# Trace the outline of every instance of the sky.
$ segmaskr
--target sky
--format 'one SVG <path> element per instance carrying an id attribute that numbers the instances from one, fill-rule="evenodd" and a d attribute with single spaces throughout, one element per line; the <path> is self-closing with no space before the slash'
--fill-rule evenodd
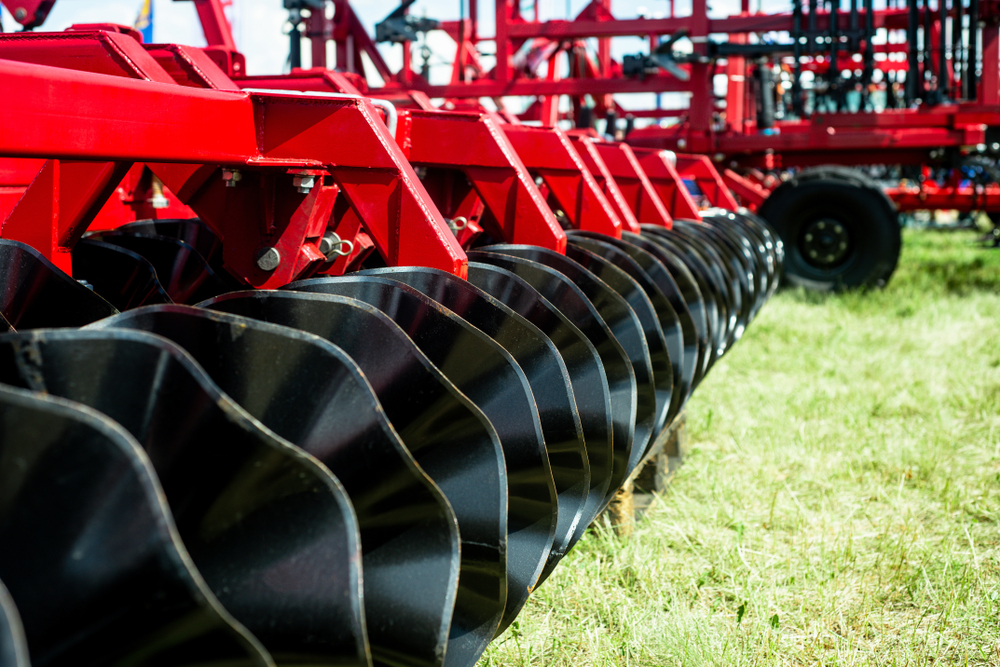
<path id="1" fill-rule="evenodd" d="M 272 74 L 287 71 L 288 42 L 287 31 L 287 13 L 280 0 L 234 0 L 229 14 L 238 49 L 247 57 L 248 74 Z M 133 25 L 143 0 L 58 0 L 41 30 L 60 31 L 75 23 L 108 22 Z M 201 46 L 205 44 L 193 2 L 182 0 L 152 0 L 154 4 L 154 42 Z M 443 20 L 458 19 L 461 13 L 460 3 L 478 2 L 481 35 L 488 36 L 494 32 L 494 0 L 418 0 L 411 8 L 411 14 Z M 429 33 L 427 43 L 433 52 L 431 78 L 432 83 L 447 83 L 455 50 L 454 42 L 440 31 Z M 533 14 L 534 2 L 539 2 L 540 19 L 561 19 L 576 15 L 589 0 L 521 0 L 525 15 Z M 668 0 L 612 0 L 612 10 L 617 18 L 634 18 L 641 15 L 656 18 L 668 13 Z M 353 7 L 370 34 L 374 34 L 374 25 L 398 6 L 398 0 L 354 0 Z M 612 41 L 612 55 L 618 59 L 624 54 L 646 51 L 647 43 L 639 38 L 618 38 Z M 651 108 L 656 100 L 652 93 L 632 96 L 617 96 L 619 104 L 626 108 Z M 739 11 L 739 0 L 709 0 L 710 16 L 724 16 Z M 401 62 L 401 46 L 379 45 L 383 57 L 392 69 L 398 69 Z M 751 0 L 751 8 L 757 10 L 761 2 L 766 11 L 790 11 L 790 0 Z M 669 108 L 683 105 L 681 94 L 663 95 L 662 105 Z M 691 0 L 675 0 L 676 13 L 681 16 L 691 13 Z M 16 24 L 5 8 L 2 15 L 4 29 L 11 30 Z M 309 50 L 306 46 L 302 51 L 308 66 Z M 492 58 L 483 58 L 486 66 L 492 66 Z M 492 45 L 484 45 L 484 51 L 492 52 Z"/>
<path id="2" fill-rule="evenodd" d="M 231 20 L 237 45 L 247 58 L 248 72 L 252 74 L 281 73 L 288 55 L 287 11 L 283 9 L 281 0 L 233 0 Z M 109 22 L 133 25 L 142 0 L 58 0 L 41 30 L 59 31 L 75 23 Z M 204 42 L 193 3 L 182 0 L 154 0 L 154 41 L 203 46 Z M 618 18 L 633 18 L 641 14 L 653 17 L 666 15 L 669 0 L 614 0 L 612 8 Z M 412 14 L 444 20 L 457 19 L 460 14 L 460 1 L 468 5 L 471 0 L 418 0 L 411 8 Z M 374 34 L 374 25 L 398 6 L 398 0 L 356 0 L 351 4 L 370 33 Z M 538 1 L 541 19 L 566 18 L 568 9 L 574 15 L 586 5 L 587 0 L 522 0 L 524 11 L 531 14 L 534 1 Z M 432 77 L 446 76 L 444 63 L 449 61 L 454 52 L 453 42 L 442 33 L 431 33 L 429 45 L 442 65 L 432 70 Z M 493 0 L 479 0 L 480 34 L 493 34 Z M 638 52 L 645 43 L 637 38 L 621 38 L 614 41 L 616 54 Z M 739 5 L 739 0 L 711 0 L 712 14 L 724 15 Z M 392 67 L 401 62 L 400 47 L 380 45 L 384 57 Z M 676 0 L 678 15 L 690 13 L 691 0 Z M 12 30 L 16 23 L 4 8 L 3 23 L 5 30 Z M 782 9 L 788 6 L 787 0 L 763 0 L 768 4 Z"/>

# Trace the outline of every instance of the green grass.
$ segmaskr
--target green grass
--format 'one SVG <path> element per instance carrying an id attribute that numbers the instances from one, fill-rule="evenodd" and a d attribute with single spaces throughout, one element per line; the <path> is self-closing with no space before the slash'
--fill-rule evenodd
<path id="1" fill-rule="evenodd" d="M 1000 252 L 973 246 L 974 234 L 906 230 L 900 267 L 884 291 L 825 296 L 785 290 L 769 303 L 741 341 L 713 370 L 694 396 L 688 409 L 689 453 L 668 491 L 657 499 L 630 539 L 622 541 L 603 528 L 588 534 L 532 598 L 514 626 L 490 647 L 480 664 L 584 667 L 594 665 L 1000 665 Z"/>

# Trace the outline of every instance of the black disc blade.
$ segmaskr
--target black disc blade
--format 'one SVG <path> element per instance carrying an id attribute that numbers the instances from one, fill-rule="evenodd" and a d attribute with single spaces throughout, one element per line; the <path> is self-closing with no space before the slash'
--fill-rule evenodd
<path id="1" fill-rule="evenodd" d="M 689 395 L 697 384 L 709 353 L 709 341 L 707 316 L 703 301 L 696 283 L 683 264 L 677 261 L 660 246 L 638 234 L 624 232 L 621 240 L 639 251 L 633 254 L 629 247 L 622 246 L 653 278 L 680 318 L 685 342 L 685 378 L 689 378 Z"/>
<path id="2" fill-rule="evenodd" d="M 506 601 L 507 505 L 506 476 L 500 440 L 486 417 L 430 361 L 390 318 L 366 303 L 342 297 L 292 292 L 254 291 L 224 295 L 205 304 L 209 308 L 309 332 L 342 348 L 365 374 L 395 430 L 427 474 L 442 488 L 458 518 L 462 543 L 459 585 L 446 656 L 446 664 L 470 664 L 476 661 L 498 628 Z"/>
<path id="3" fill-rule="evenodd" d="M 512 356 L 489 337 L 450 311 L 421 293 L 396 281 L 372 276 L 345 276 L 304 281 L 295 284 L 296 290 L 344 296 L 365 302 L 384 312 L 400 326 L 435 366 L 484 412 L 499 436 L 506 463 L 508 487 L 508 546 L 507 565 L 508 591 L 502 626 L 509 624 L 523 605 L 538 579 L 551 551 L 558 517 L 558 499 L 547 456 L 538 412 L 528 379 Z"/>
<path id="4" fill-rule="evenodd" d="M 450 310 L 492 338 L 513 356 L 527 377 L 537 406 L 550 465 L 558 496 L 559 513 L 553 546 L 548 561 L 557 560 L 565 554 L 571 537 L 577 530 L 590 488 L 590 470 L 582 426 L 568 369 L 554 343 L 539 329 L 502 303 L 463 279 L 437 269 L 413 267 L 401 267 L 366 271 L 359 274 L 385 277 L 407 284 Z"/>
<path id="5" fill-rule="evenodd" d="M 0 667 L 30 667 L 27 642 L 23 630 L 20 615 L 12 598 L 1 580 L 0 582 Z"/>
<path id="6" fill-rule="evenodd" d="M 576 241 L 589 243 L 588 248 L 612 261 L 640 284 L 651 301 L 665 336 L 674 373 L 674 386 L 668 423 L 680 411 L 690 394 L 698 357 L 698 339 L 691 315 L 681 295 L 676 282 L 667 269 L 654 255 L 631 240 L 611 238 L 597 233 L 576 231 L 571 234 Z"/>
<path id="7" fill-rule="evenodd" d="M 17 603 L 31 657 L 35 665 L 187 664 L 265 666 L 273 664 L 263 647 L 225 611 L 199 574 L 179 538 L 148 457 L 125 429 L 101 414 L 64 400 L 0 385 L 0 516 L 0 574 L 10 586 L 10 597 L 0 588 L 0 609 L 12 600 Z M 0 665 L 27 665 L 27 661 L 9 661 L 11 625 L 0 612 Z M 15 639 L 14 651 L 24 656 Z"/>
<path id="8" fill-rule="evenodd" d="M 223 394 L 187 354 L 168 340 L 144 332 L 123 330 L 47 330 L 28 334 L 8 334 L 0 337 L 0 380 L 82 403 L 118 422 L 144 447 L 160 480 L 179 533 L 199 571 L 227 610 L 256 636 L 279 662 L 293 660 L 368 665 L 364 625 L 338 626 L 330 622 L 344 594 L 361 599 L 359 527 L 346 492 L 333 475 L 315 459 L 271 433 Z"/>
<path id="9" fill-rule="evenodd" d="M 361 538 L 365 616 L 375 662 L 393 663 L 397 652 L 412 656 L 410 664 L 424 663 L 444 651 L 455 598 L 459 561 L 458 538 L 450 508 L 393 431 L 369 383 L 354 362 L 339 348 L 310 334 L 241 317 L 187 307 L 167 306 L 134 311 L 101 321 L 100 325 L 142 329 L 168 338 L 186 349 L 225 393 L 274 432 L 322 461 L 345 486 L 358 519 Z M 349 626 L 360 620 L 356 601 L 344 596 L 339 618 L 326 619 L 339 626 Z"/>
<path id="10" fill-rule="evenodd" d="M 79 327 L 118 312 L 112 305 L 59 269 L 36 250 L 25 244 L 0 238 L 0 312 L 9 326 L 17 330 L 54 327 Z"/>
<path id="11" fill-rule="evenodd" d="M 183 241 L 169 237 L 118 231 L 96 233 L 87 237 L 127 249 L 145 258 L 154 268 L 163 287 L 173 301 L 179 303 L 195 303 L 229 291 L 236 286 L 231 279 L 216 273 L 194 247 Z"/>
<path id="12" fill-rule="evenodd" d="M 626 476 L 632 471 L 652 437 L 656 419 L 657 406 L 652 364 L 641 322 L 628 302 L 596 275 L 573 260 L 554 251 L 534 246 L 516 245 L 498 245 L 486 247 L 482 251 L 519 257 L 548 266 L 570 279 L 587 296 L 630 360 L 636 380 L 636 409 L 633 442 L 626 465 Z"/>
<path id="13" fill-rule="evenodd" d="M 197 218 L 190 219 L 155 219 L 140 220 L 120 226 L 115 230 L 131 234 L 139 234 L 172 238 L 183 242 L 194 248 L 199 255 L 214 268 L 221 266 L 222 243 L 218 236 L 203 222 Z"/>
<path id="14" fill-rule="evenodd" d="M 525 281 L 509 271 L 492 265 L 470 262 L 468 270 L 468 282 L 489 294 L 532 323 L 549 338 L 559 351 L 570 377 L 583 432 L 590 472 L 590 488 L 575 531 L 570 537 L 569 544 L 575 543 L 597 515 L 608 491 L 612 473 L 612 409 L 607 377 L 599 354 L 587 337 L 554 306 Z M 556 561 L 550 557 L 542 577 L 550 573 Z M 554 556 L 559 557 L 554 548 Z"/>
<path id="15" fill-rule="evenodd" d="M 612 411 L 612 471 L 607 493 L 600 503 L 601 510 L 625 480 L 627 464 L 634 440 L 637 393 L 635 375 L 628 357 L 592 302 L 576 284 L 562 273 L 543 264 L 511 255 L 480 251 L 469 252 L 470 261 L 491 265 L 510 271 L 522 279 L 549 301 L 587 337 L 599 354 L 608 384 Z"/>
<path id="16" fill-rule="evenodd" d="M 656 410 L 653 431 L 643 451 L 639 453 L 639 459 L 651 447 L 658 433 L 665 427 L 668 417 L 672 417 L 671 410 L 674 385 L 674 369 L 665 334 L 652 301 L 643 286 L 625 270 L 603 255 L 600 251 L 615 254 L 615 248 L 597 248 L 586 239 L 571 238 L 567 248 L 567 256 L 583 266 L 625 299 L 637 319 L 648 350 L 656 401 Z M 625 264 L 631 263 L 630 259 L 626 256 L 614 258 Z M 632 467 L 639 463 L 637 459 Z"/>
<path id="17" fill-rule="evenodd" d="M 707 347 L 695 386 L 700 382 L 721 353 L 725 337 L 725 315 L 723 311 L 722 298 L 715 283 L 705 277 L 709 270 L 700 259 L 687 255 L 685 248 L 676 243 L 676 238 L 665 234 L 662 227 L 650 230 L 644 229 L 643 237 L 660 248 L 662 257 L 683 290 L 693 313 L 700 308 L 704 315 L 704 329 L 707 339 Z"/>
<path id="18" fill-rule="evenodd" d="M 77 279 L 86 281 L 96 293 L 106 299 L 121 311 L 148 305 L 171 303 L 171 299 L 160 283 L 153 266 L 141 256 L 124 248 L 98 241 L 85 239 L 77 242 L 72 251 L 73 273 Z"/>

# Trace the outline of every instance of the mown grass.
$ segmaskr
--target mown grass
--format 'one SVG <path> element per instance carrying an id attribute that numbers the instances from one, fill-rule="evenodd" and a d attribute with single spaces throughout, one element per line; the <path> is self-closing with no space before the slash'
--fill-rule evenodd
<path id="1" fill-rule="evenodd" d="M 819 295 L 784 290 L 769 303 L 742 341 L 713 369 L 687 409 L 691 450 L 668 491 L 657 499 L 630 539 L 622 541 L 603 528 L 588 535 L 535 594 L 514 626 L 490 647 L 480 666 L 729 665 L 1000 665 L 1000 252 L 973 246 L 974 233 L 907 231 L 899 269 L 885 290 L 861 294 Z"/>

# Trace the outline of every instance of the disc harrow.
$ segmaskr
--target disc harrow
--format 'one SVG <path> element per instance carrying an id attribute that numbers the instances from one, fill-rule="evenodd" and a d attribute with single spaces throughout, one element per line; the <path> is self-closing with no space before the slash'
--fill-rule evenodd
<path id="1" fill-rule="evenodd" d="M 689 220 L 690 201 L 668 155 L 554 130 L 512 125 L 494 114 L 424 110 L 404 114 L 368 98 L 247 90 L 207 59 L 199 60 L 202 82 L 179 84 L 140 44 L 118 33 L 77 31 L 73 46 L 131 52 L 132 60 L 101 60 L 98 74 L 60 48 L 5 35 L 0 43 L 0 73 L 25 91 L 11 103 L 41 119 L 60 95 L 99 88 L 77 119 L 85 132 L 66 134 L 66 149 L 39 133 L 14 141 L 0 135 L 0 154 L 47 160 L 0 231 L 0 429 L 0 625 L 0 667 L 36 665 L 473 665 L 655 450 L 713 364 L 736 343 L 778 285 L 784 248 L 764 222 L 747 211 L 710 209 Z M 90 145 L 127 106 L 98 99 L 110 90 L 144 105 L 158 94 L 178 127 L 192 129 L 212 109 L 234 114 L 225 134 L 202 145 L 183 137 L 172 143 L 146 137 L 136 146 Z M 133 167 L 157 178 L 190 218 L 114 222 L 115 201 L 96 206 Z M 431 151 L 436 133 L 459 132 L 486 141 L 484 155 L 465 162 L 453 143 Z M 95 180 L 84 198 L 66 176 L 87 170 Z M 59 213 L 27 223 L 39 200 Z M 32 97 L 32 76 L 46 82 L 48 94 Z"/>

